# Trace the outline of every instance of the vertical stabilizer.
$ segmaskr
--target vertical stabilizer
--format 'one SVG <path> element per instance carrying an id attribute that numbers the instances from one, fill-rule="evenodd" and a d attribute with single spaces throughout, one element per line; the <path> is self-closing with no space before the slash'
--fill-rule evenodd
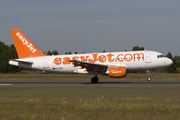
<path id="1" fill-rule="evenodd" d="M 20 29 L 11 29 L 10 32 L 11 30 L 12 38 L 13 38 L 16 49 L 16 50 L 18 54 L 19 59 L 24 58 L 35 57 L 46 56 L 48 55 L 43 54 L 28 38 L 24 35 Z"/>

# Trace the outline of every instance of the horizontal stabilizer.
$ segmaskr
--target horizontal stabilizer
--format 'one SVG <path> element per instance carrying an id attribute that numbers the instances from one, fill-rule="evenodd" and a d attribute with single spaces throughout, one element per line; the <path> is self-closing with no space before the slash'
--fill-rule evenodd
<path id="1" fill-rule="evenodd" d="M 8 61 L 10 62 L 11 61 L 23 63 L 28 64 L 33 64 L 35 62 L 32 61 L 20 59 L 15 59 Z"/>

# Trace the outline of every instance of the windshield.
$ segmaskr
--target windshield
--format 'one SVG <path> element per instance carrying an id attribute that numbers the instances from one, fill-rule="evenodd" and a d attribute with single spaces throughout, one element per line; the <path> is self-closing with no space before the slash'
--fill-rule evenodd
<path id="1" fill-rule="evenodd" d="M 157 55 L 157 58 L 161 58 L 165 57 L 165 55 Z"/>

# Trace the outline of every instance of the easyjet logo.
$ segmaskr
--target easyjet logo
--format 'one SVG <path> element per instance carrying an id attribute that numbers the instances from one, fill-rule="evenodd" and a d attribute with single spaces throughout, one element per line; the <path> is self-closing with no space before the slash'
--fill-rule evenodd
<path id="1" fill-rule="evenodd" d="M 33 44 L 28 42 L 18 31 L 16 34 L 16 36 L 22 41 L 23 45 L 25 45 L 28 49 L 29 47 L 30 52 L 31 50 L 33 54 L 34 52 L 35 54 L 36 50 L 33 46 Z"/>
<path id="2" fill-rule="evenodd" d="M 112 73 L 121 73 L 121 71 L 112 71 Z"/>
<path id="3" fill-rule="evenodd" d="M 64 65 L 70 64 L 72 63 L 68 61 L 72 60 L 77 60 L 85 62 L 94 63 L 98 62 L 103 63 L 107 61 L 110 62 L 119 62 L 128 61 L 126 62 L 135 61 L 140 61 L 140 60 L 144 61 L 144 55 L 143 53 L 139 53 L 129 54 L 131 53 L 125 54 L 119 54 L 116 56 L 113 54 L 111 53 L 106 55 L 92 54 L 91 58 L 90 56 L 76 56 L 72 57 L 72 59 L 69 57 L 65 57 L 63 58 L 59 57 L 55 58 L 53 62 L 54 62 L 55 65 L 65 64 Z"/>

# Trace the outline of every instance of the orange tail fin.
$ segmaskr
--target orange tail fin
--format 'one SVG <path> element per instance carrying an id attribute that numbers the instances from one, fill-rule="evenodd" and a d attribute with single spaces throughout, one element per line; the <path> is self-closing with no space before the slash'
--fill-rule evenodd
<path id="1" fill-rule="evenodd" d="M 19 58 L 26 58 L 33 57 L 48 56 L 44 54 L 28 39 L 25 35 L 24 35 L 20 29 L 11 29 L 12 39 L 13 37 L 14 42 L 18 55 Z"/>

